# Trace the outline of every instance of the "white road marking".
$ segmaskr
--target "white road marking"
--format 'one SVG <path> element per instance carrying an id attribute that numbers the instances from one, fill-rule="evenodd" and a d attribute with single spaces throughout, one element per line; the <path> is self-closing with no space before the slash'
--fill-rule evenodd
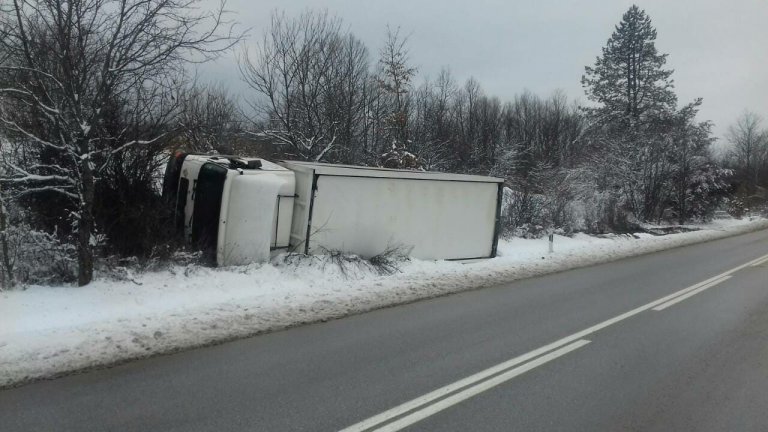
<path id="1" fill-rule="evenodd" d="M 510 368 L 525 362 L 572 341 L 568 340 L 560 340 L 504 362 L 445 386 L 372 417 L 339 431 L 342 432 L 357 432 L 369 429 L 379 424 L 429 403 L 465 387 L 469 386 Z"/>
<path id="2" fill-rule="evenodd" d="M 642 312 L 649 310 L 723 278 L 752 265 L 768 259 L 768 254 L 760 257 L 696 284 L 619 315 L 549 344 L 499 364 L 440 388 L 341 430 L 340 432 L 360 432 L 365 431 L 450 394 L 520 364 L 579 340 L 591 334 L 629 318 Z"/>
<path id="3" fill-rule="evenodd" d="M 591 342 L 583 339 L 558 349 L 536 359 L 475 385 L 465 389 L 433 404 L 427 406 L 406 416 L 375 430 L 375 432 L 395 432 L 426 418 L 465 400 L 499 385 L 513 378 L 575 350 Z"/>
<path id="4" fill-rule="evenodd" d="M 654 311 L 661 311 L 675 304 L 693 296 L 707 289 L 723 282 L 731 278 L 732 276 L 728 275 L 719 279 L 706 284 L 702 285 L 695 289 L 685 294 L 679 296 L 665 303 L 653 308 Z"/>
<path id="5" fill-rule="evenodd" d="M 759 266 L 768 262 L 768 257 L 765 258 L 760 260 L 759 261 L 752 264 L 751 267 L 755 267 Z"/>

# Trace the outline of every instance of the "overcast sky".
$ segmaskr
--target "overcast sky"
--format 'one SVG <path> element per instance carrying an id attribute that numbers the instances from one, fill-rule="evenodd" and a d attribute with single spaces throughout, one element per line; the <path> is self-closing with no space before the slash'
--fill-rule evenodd
<path id="1" fill-rule="evenodd" d="M 325 9 L 340 17 L 353 33 L 367 45 L 374 60 L 384 39 L 388 24 L 409 35 L 410 62 L 419 69 L 419 75 L 434 77 L 443 66 L 448 67 L 460 83 L 474 75 L 487 93 L 506 100 L 526 89 L 542 95 L 561 88 L 572 98 L 586 99 L 580 81 L 585 65 L 591 65 L 632 1 L 614 0 L 485 0 L 465 1 L 443 0 L 356 0 L 229 0 L 227 8 L 233 11 L 237 20 L 251 30 L 250 44 L 257 40 L 268 24 L 271 10 L 283 10 L 289 15 L 297 15 L 306 8 Z M 658 32 L 656 46 L 660 52 L 669 54 L 668 65 L 676 71 L 673 76 L 680 103 L 686 103 L 697 97 L 705 99 L 698 119 L 714 121 L 716 135 L 723 136 L 728 126 L 747 108 L 765 117 L 768 113 L 768 0 L 651 0 L 636 3 L 649 14 Z M 247 94 L 239 79 L 233 55 L 199 68 L 200 80 L 224 82 L 234 93 Z"/>

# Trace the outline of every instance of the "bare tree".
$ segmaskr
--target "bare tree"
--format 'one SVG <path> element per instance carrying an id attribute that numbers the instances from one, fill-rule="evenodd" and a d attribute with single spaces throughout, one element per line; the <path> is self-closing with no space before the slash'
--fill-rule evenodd
<path id="1" fill-rule="evenodd" d="M 760 186 L 760 171 L 768 169 L 768 130 L 762 130 L 762 118 L 755 113 L 747 111 L 741 115 L 735 124 L 729 127 L 727 134 L 727 138 L 732 147 L 730 151 L 732 157 L 735 161 L 739 171 L 743 173 L 749 193 L 754 193 L 757 186 Z"/>
<path id="2" fill-rule="evenodd" d="M 181 75 L 185 61 L 204 61 L 215 57 L 238 40 L 232 25 L 224 20 L 224 3 L 211 12 L 200 11 L 197 0 L 13 0 L 2 3 L 3 12 L 0 16 L 0 49 L 8 56 L 0 68 L 0 82 L 12 83 L 0 91 L 0 97 L 8 101 L 0 115 L 0 122 L 11 138 L 23 144 L 28 154 L 34 155 L 34 163 L 24 166 L 9 164 L 11 173 L 1 181 L 15 189 L 18 196 L 42 193 L 55 194 L 72 205 L 72 222 L 75 227 L 78 258 L 78 283 L 83 286 L 91 281 L 93 273 L 92 235 L 94 231 L 93 207 L 96 183 L 103 167 L 114 157 L 133 147 L 156 141 L 162 136 L 141 137 L 128 127 L 116 131 L 110 126 L 111 107 L 135 104 L 144 107 L 154 101 L 148 95 L 157 94 Z"/>
<path id="3" fill-rule="evenodd" d="M 455 140 L 455 136 L 450 115 L 450 105 L 456 91 L 454 82 L 448 70 L 443 68 L 434 83 L 427 80 L 413 93 L 413 102 L 412 119 L 409 125 L 411 140 L 412 138 L 411 148 L 425 170 L 446 170 L 452 167 L 452 147 Z"/>
<path id="4" fill-rule="evenodd" d="M 223 154 L 232 154 L 232 146 L 236 137 L 240 132 L 242 122 L 237 102 L 225 89 L 219 86 L 199 86 L 193 83 L 190 87 L 186 88 L 180 96 L 181 101 L 178 118 L 178 124 L 182 141 L 180 144 L 190 151 L 203 152 L 217 152 Z"/>
<path id="5" fill-rule="evenodd" d="M 293 19 L 288 19 L 284 14 L 273 12 L 270 28 L 264 33 L 261 41 L 254 51 L 244 50 L 239 62 L 242 79 L 257 93 L 256 97 L 248 101 L 256 116 L 253 123 L 263 123 L 260 133 L 267 136 L 285 148 L 285 156 L 321 161 L 334 152 L 344 154 L 357 135 L 355 128 L 364 113 L 364 88 L 368 72 L 368 52 L 363 44 L 343 29 L 340 19 L 329 16 L 327 12 L 308 11 Z"/>
<path id="6" fill-rule="evenodd" d="M 384 132 L 382 137 L 385 141 L 386 159 L 392 161 L 402 156 L 408 157 L 413 156 L 407 150 L 408 136 L 408 121 L 410 113 L 410 102 L 409 93 L 412 89 L 412 81 L 418 69 L 409 66 L 408 50 L 407 46 L 408 38 L 400 35 L 400 29 L 393 30 L 387 26 L 387 37 L 384 45 L 379 54 L 379 70 L 377 74 L 377 80 L 385 108 L 382 127 Z"/>

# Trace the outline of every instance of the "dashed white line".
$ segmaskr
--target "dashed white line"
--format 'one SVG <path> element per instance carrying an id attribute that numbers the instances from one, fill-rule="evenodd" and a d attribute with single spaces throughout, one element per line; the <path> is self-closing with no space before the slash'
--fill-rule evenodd
<path id="1" fill-rule="evenodd" d="M 654 311 L 661 311 L 673 305 L 697 294 L 705 290 L 723 282 L 731 278 L 731 275 L 728 275 L 721 278 L 703 285 L 685 294 L 679 296 L 665 303 L 660 305 L 653 308 Z"/>

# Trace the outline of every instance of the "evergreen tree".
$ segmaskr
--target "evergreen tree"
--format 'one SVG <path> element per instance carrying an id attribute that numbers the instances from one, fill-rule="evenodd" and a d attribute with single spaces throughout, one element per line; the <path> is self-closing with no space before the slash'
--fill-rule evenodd
<path id="1" fill-rule="evenodd" d="M 599 104 L 597 108 L 591 108 L 587 111 L 602 125 L 607 125 L 628 127 L 653 121 L 659 116 L 674 110 L 677 100 L 673 91 L 672 70 L 664 68 L 667 54 L 659 54 L 655 46 L 656 30 L 652 25 L 651 19 L 634 4 L 624 15 L 602 51 L 602 56 L 597 58 L 594 67 L 586 67 L 582 83 L 590 100 Z"/>
<path id="2" fill-rule="evenodd" d="M 709 161 L 708 148 L 712 141 L 709 122 L 696 123 L 695 117 L 701 102 L 700 98 L 678 110 L 671 69 L 665 69 L 667 55 L 658 53 L 655 44 L 657 33 L 646 13 L 633 4 L 624 14 L 593 67 L 586 67 L 582 82 L 588 97 L 596 106 L 585 109 L 592 124 L 590 139 L 597 154 L 595 167 L 605 180 L 603 187 L 620 193 L 621 210 L 642 221 L 658 222 L 674 218 L 681 222 L 706 215 L 694 214 L 695 205 L 691 187 L 696 177 Z"/>

